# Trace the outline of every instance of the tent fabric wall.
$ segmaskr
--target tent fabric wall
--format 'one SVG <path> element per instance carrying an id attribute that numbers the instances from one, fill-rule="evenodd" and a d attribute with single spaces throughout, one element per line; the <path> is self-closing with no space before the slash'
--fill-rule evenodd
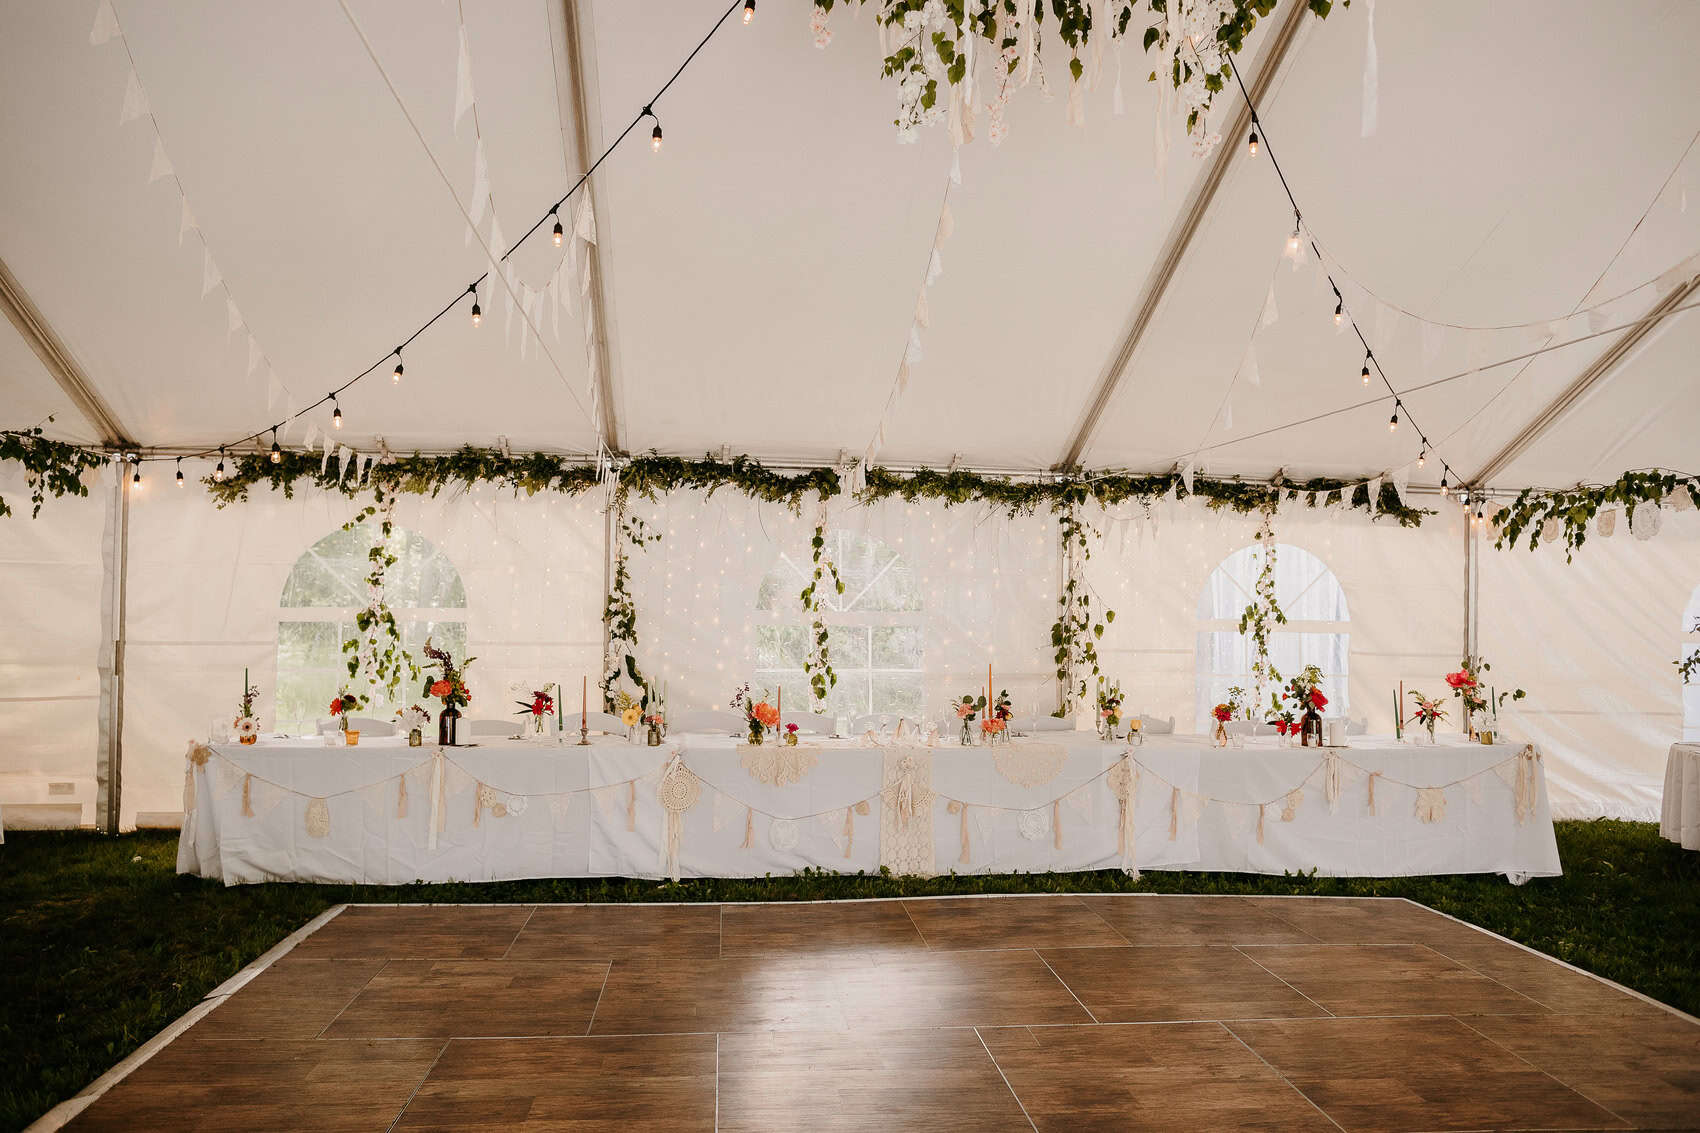
<path id="1" fill-rule="evenodd" d="M 1660 534 L 1644 541 L 1633 538 L 1620 514 L 1614 537 L 1591 536 L 1567 564 L 1561 543 L 1481 553 L 1479 573 L 1479 643 L 1499 688 L 1523 687 L 1529 697 L 1506 707 L 1503 716 L 1514 735 L 1525 735 L 1543 748 L 1554 817 L 1615 817 L 1656 822 L 1668 747 L 1683 737 L 1683 686 L 1673 666 L 1683 642 L 1683 614 L 1700 582 L 1700 513 L 1665 508 Z"/>
<path id="2" fill-rule="evenodd" d="M 1434 695 L 1445 688 L 1441 673 L 1456 667 L 1464 638 L 1464 523 L 1456 507 L 1443 506 L 1419 528 L 1401 528 L 1391 519 L 1372 520 L 1362 512 L 1309 508 L 1295 502 L 1283 506 L 1271 523 L 1277 543 L 1305 548 L 1331 569 L 1344 590 L 1349 608 L 1350 670 L 1346 715 L 1380 734 L 1393 731 L 1392 706 L 1399 681 Z M 1105 676 L 1121 682 L 1128 710 L 1176 720 L 1177 732 L 1196 730 L 1198 603 L 1211 572 L 1232 553 L 1253 543 L 1261 517 L 1210 511 L 1195 505 L 1165 502 L 1147 511 L 1139 507 L 1114 509 L 1095 520 L 1101 534 L 1087 566 L 1086 579 L 1104 604 L 1118 613 L 1099 646 Z"/>
<path id="3" fill-rule="evenodd" d="M 212 719 L 234 716 L 243 667 L 262 691 L 258 712 L 264 728 L 273 726 L 280 592 L 299 555 L 352 517 L 365 503 L 321 491 L 297 491 L 293 500 L 257 487 L 248 502 L 218 510 L 199 490 L 175 491 L 161 484 L 132 501 L 124 745 L 123 824 L 133 826 L 137 814 L 180 812 L 185 741 L 205 736 Z M 602 519 L 593 500 L 514 496 L 487 488 L 433 498 L 406 496 L 397 502 L 395 521 L 435 542 L 459 571 L 468 595 L 468 650 L 479 659 L 467 674 L 474 697 L 467 718 L 513 718 L 512 689 L 596 674 L 601 651 Z M 577 707 L 576 688 L 563 701 Z M 207 473 L 184 464 L 188 476 Z"/>
<path id="4" fill-rule="evenodd" d="M 94 823 L 101 698 L 103 543 L 113 496 L 111 471 L 91 476 L 89 497 L 49 498 L 39 517 L 31 521 L 28 490 L 20 473 L 10 468 L 0 471 L 0 490 L 14 514 L 0 521 L 0 731 L 0 806 L 77 804 L 81 809 L 80 823 Z M 71 783 L 71 794 L 50 794 L 53 783 Z"/>

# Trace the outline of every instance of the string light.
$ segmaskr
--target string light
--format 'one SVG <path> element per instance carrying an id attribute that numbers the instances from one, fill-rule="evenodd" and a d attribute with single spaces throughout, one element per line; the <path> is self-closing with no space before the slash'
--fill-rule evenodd
<path id="1" fill-rule="evenodd" d="M 473 301 L 471 311 L 471 320 L 472 324 L 475 328 L 481 325 L 482 315 L 481 308 L 478 302 L 476 287 L 476 283 L 468 286 L 468 294 L 473 295 Z"/>
<path id="2" fill-rule="evenodd" d="M 1422 469 L 1426 461 L 1426 452 L 1427 446 L 1425 438 L 1416 463 L 1418 469 Z"/>
<path id="3" fill-rule="evenodd" d="M 552 238 L 553 244 L 556 248 L 560 248 L 563 244 L 564 234 L 564 230 L 559 218 L 557 209 L 551 209 L 551 215 L 555 216 L 555 221 L 552 231 Z"/>
<path id="4" fill-rule="evenodd" d="M 219 452 L 220 459 L 216 467 L 214 474 L 215 481 L 222 482 L 225 477 L 224 452 L 224 447 L 220 445 Z"/>
<path id="5" fill-rule="evenodd" d="M 745 0 L 743 12 L 743 23 L 747 25 L 753 20 L 756 8 L 756 0 Z"/>
<path id="6" fill-rule="evenodd" d="M 1297 213 L 1295 213 L 1295 227 L 1286 244 L 1286 254 L 1291 258 L 1296 258 L 1299 252 L 1301 239 L 1300 221 Z"/>
<path id="7" fill-rule="evenodd" d="M 1443 472 L 1440 488 L 1442 497 L 1446 498 L 1450 493 L 1449 485 L 1447 475 Z"/>
<path id="8" fill-rule="evenodd" d="M 132 457 L 135 462 L 135 467 L 132 479 L 132 484 L 139 487 L 142 483 L 141 471 L 139 458 Z"/>
<path id="9" fill-rule="evenodd" d="M 278 443 L 277 436 L 277 431 L 275 427 L 272 430 L 272 442 L 269 457 L 271 463 L 276 464 L 280 463 L 282 458 L 281 450 Z"/>
<path id="10" fill-rule="evenodd" d="M 339 404 L 334 393 L 329 395 L 333 403 L 333 408 L 332 427 L 339 430 L 343 427 L 343 418 L 341 413 Z"/>
<path id="11" fill-rule="evenodd" d="M 647 105 L 643 108 L 642 115 L 652 118 L 655 122 L 651 137 L 652 152 L 659 152 L 662 146 L 663 132 L 658 116 L 654 114 L 652 106 Z"/>
<path id="12" fill-rule="evenodd" d="M 1370 362 L 1371 355 L 1366 352 L 1366 356 L 1361 373 L 1361 379 L 1364 387 L 1368 387 L 1371 381 Z"/>
<path id="13" fill-rule="evenodd" d="M 1257 131 L 1254 125 L 1250 133 L 1248 144 L 1248 156 L 1255 158 L 1258 154 L 1259 146 L 1259 140 Z"/>
<path id="14" fill-rule="evenodd" d="M 402 379 L 404 371 L 401 354 L 402 348 L 398 346 L 395 351 L 396 360 L 396 364 L 392 374 L 392 384 L 399 385 Z"/>
<path id="15" fill-rule="evenodd" d="M 1401 403 L 1396 397 L 1394 410 L 1389 423 L 1389 432 L 1395 432 L 1398 427 L 1399 419 L 1398 414 Z"/>
<path id="16" fill-rule="evenodd" d="M 177 468 L 175 478 L 175 483 L 178 488 L 182 488 L 185 482 L 185 479 L 181 467 L 182 457 L 177 457 Z"/>

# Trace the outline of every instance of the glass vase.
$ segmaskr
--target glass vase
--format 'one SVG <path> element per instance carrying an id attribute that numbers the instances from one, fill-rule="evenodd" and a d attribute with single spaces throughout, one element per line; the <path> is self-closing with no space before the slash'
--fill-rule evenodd
<path id="1" fill-rule="evenodd" d="M 439 715 L 439 735 L 438 742 L 440 746 L 456 746 L 457 725 L 461 714 L 455 706 L 445 706 Z"/>
<path id="2" fill-rule="evenodd" d="M 763 725 L 752 718 L 749 723 L 748 741 L 751 746 L 760 746 L 763 742 Z"/>
<path id="3" fill-rule="evenodd" d="M 969 719 L 965 718 L 962 722 L 960 739 L 960 743 L 962 747 L 973 746 L 974 742 L 972 723 Z"/>

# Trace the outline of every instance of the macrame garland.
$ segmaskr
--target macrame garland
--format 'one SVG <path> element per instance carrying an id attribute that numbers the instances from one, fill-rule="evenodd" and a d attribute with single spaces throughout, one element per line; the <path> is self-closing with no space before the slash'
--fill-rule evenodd
<path id="1" fill-rule="evenodd" d="M 1168 837 L 1171 842 L 1177 840 L 1179 820 L 1180 787 L 1174 786 L 1171 791 L 1169 832 Z"/>
<path id="2" fill-rule="evenodd" d="M 196 768 L 204 768 L 213 753 L 210 747 L 195 740 L 189 740 L 187 745 L 184 798 L 184 815 L 192 814 L 196 808 L 196 794 L 194 780 L 194 772 Z"/>
<path id="3" fill-rule="evenodd" d="M 947 812 L 960 815 L 960 850 L 959 863 L 965 865 L 970 863 L 970 842 L 968 824 L 968 805 L 957 800 L 952 800 L 948 803 Z"/>
<path id="4" fill-rule="evenodd" d="M 1060 821 L 1060 798 L 1053 800 L 1051 820 L 1054 848 L 1059 851 L 1063 849 L 1063 842 Z"/>
<path id="5" fill-rule="evenodd" d="M 251 802 L 251 786 L 253 778 L 252 773 L 244 774 L 242 797 L 241 816 L 250 818 L 255 817 Z"/>
<path id="6" fill-rule="evenodd" d="M 396 817 L 404 820 L 408 814 L 408 799 L 406 774 L 404 773 L 398 777 L 399 784 Z"/>
<path id="7" fill-rule="evenodd" d="M 1324 754 L 1324 795 L 1330 814 L 1337 813 L 1342 787 L 1342 775 L 1341 760 L 1338 753 L 1331 750 Z"/>
<path id="8" fill-rule="evenodd" d="M 854 807 L 846 807 L 843 826 L 843 832 L 845 843 L 843 857 L 847 859 L 851 858 L 854 833 L 854 825 L 853 821 Z"/>
<path id="9" fill-rule="evenodd" d="M 636 807 L 636 780 L 628 782 L 628 796 L 626 812 L 627 832 L 635 832 L 636 826 L 636 817 L 635 813 Z"/>
<path id="10" fill-rule="evenodd" d="M 753 848 L 753 807 L 746 805 L 746 822 L 744 836 L 740 848 L 747 850 Z"/>
<path id="11" fill-rule="evenodd" d="M 1258 814 L 1256 828 L 1256 840 L 1259 845 L 1264 845 L 1265 821 L 1265 813 L 1267 804 L 1260 803 L 1258 806 Z"/>
<path id="12" fill-rule="evenodd" d="M 1376 782 L 1382 773 L 1378 771 L 1371 771 L 1368 777 L 1367 810 L 1370 816 L 1377 816 L 1377 808 L 1375 790 Z"/>
<path id="13" fill-rule="evenodd" d="M 307 834 L 314 838 L 323 838 L 329 835 L 331 824 L 331 820 L 327 801 L 323 798 L 312 798 L 308 804 L 305 815 L 305 826 Z"/>
<path id="14" fill-rule="evenodd" d="M 665 848 L 668 876 L 675 882 L 680 880 L 679 855 L 684 813 L 693 807 L 701 797 L 701 783 L 684 764 L 681 756 L 675 753 L 662 773 L 657 789 L 657 798 L 666 814 Z"/>
<path id="15" fill-rule="evenodd" d="M 1436 787 L 1418 788 L 1415 806 L 1416 817 L 1425 824 L 1432 824 L 1444 818 L 1446 803 L 1444 788 Z"/>
<path id="16" fill-rule="evenodd" d="M 1514 793 L 1514 811 L 1516 823 L 1520 826 L 1534 816 L 1537 798 L 1537 765 L 1540 755 L 1532 744 L 1528 744 L 1516 758 Z"/>
<path id="17" fill-rule="evenodd" d="M 1134 808 L 1137 800 L 1139 773 L 1129 756 L 1124 756 L 1107 773 L 1107 782 L 1118 801 L 1118 852 L 1122 859 L 1124 872 L 1136 880 L 1140 874 L 1137 867 Z"/>
<path id="18" fill-rule="evenodd" d="M 1298 807 L 1302 801 L 1303 795 L 1303 788 L 1295 788 L 1286 795 L 1283 801 L 1283 807 L 1280 818 L 1282 822 L 1290 823 L 1295 820 Z"/>

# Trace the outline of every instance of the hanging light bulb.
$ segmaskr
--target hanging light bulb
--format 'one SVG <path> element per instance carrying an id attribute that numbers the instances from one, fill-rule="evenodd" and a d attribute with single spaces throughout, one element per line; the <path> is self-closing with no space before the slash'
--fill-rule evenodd
<path id="1" fill-rule="evenodd" d="M 755 14 L 756 4 L 756 0 L 745 0 L 744 4 L 743 19 L 743 23 L 747 25 L 753 20 Z"/>
<path id="2" fill-rule="evenodd" d="M 343 420 L 339 405 L 333 393 L 330 398 L 333 402 L 333 408 L 332 427 L 339 430 L 343 427 Z"/>
<path id="3" fill-rule="evenodd" d="M 1338 327 L 1342 325 L 1344 317 L 1343 306 L 1343 301 L 1338 301 L 1336 307 L 1334 314 L 1334 324 Z"/>
<path id="4" fill-rule="evenodd" d="M 392 373 L 392 384 L 399 385 L 402 379 L 404 372 L 401 354 L 401 347 L 397 347 L 395 353 L 397 361 L 394 369 Z"/>
<path id="5" fill-rule="evenodd" d="M 468 286 L 468 294 L 473 295 L 473 301 L 471 311 L 471 320 L 472 324 L 475 328 L 481 325 L 482 313 L 477 297 L 476 283 Z"/>
<path id="6" fill-rule="evenodd" d="M 652 131 L 652 152 L 659 152 L 662 144 L 663 134 L 659 119 L 654 113 L 651 106 L 643 107 L 642 116 L 651 117 L 656 122 Z"/>
<path id="7" fill-rule="evenodd" d="M 135 467 L 132 479 L 132 484 L 139 487 L 142 483 L 140 467 L 140 461 L 138 456 L 135 462 Z"/>
<path id="8" fill-rule="evenodd" d="M 185 480 L 181 467 L 181 456 L 177 460 L 177 468 L 175 478 L 175 483 L 178 488 L 182 488 L 184 484 Z"/>
<path id="9" fill-rule="evenodd" d="M 219 452 L 220 459 L 216 467 L 214 474 L 215 481 L 221 482 L 225 479 L 224 450 L 220 445 Z"/>
<path id="10" fill-rule="evenodd" d="M 272 442 L 269 457 L 271 463 L 276 464 L 280 463 L 282 458 L 281 451 L 277 438 L 277 431 L 275 427 L 272 430 Z"/>
<path id="11" fill-rule="evenodd" d="M 1426 439 L 1419 453 L 1416 464 L 1418 469 L 1422 469 L 1426 461 Z"/>
<path id="12" fill-rule="evenodd" d="M 1361 371 L 1361 378 L 1363 386 L 1367 387 L 1371 384 L 1370 355 L 1366 353 L 1366 358 Z"/>
<path id="13" fill-rule="evenodd" d="M 1447 476 L 1443 471 L 1443 474 L 1440 486 L 1440 491 L 1443 498 L 1448 497 L 1450 493 L 1449 484 Z"/>
<path id="14" fill-rule="evenodd" d="M 1399 421 L 1398 416 L 1398 411 L 1401 403 L 1396 399 L 1395 407 L 1389 423 L 1389 433 L 1397 431 Z"/>
<path id="15" fill-rule="evenodd" d="M 558 207 L 550 213 L 556 217 L 552 232 L 552 237 L 553 245 L 558 248 L 562 247 L 564 236 L 564 230 L 558 216 Z"/>
<path id="16" fill-rule="evenodd" d="M 1259 138 L 1255 126 L 1250 133 L 1248 144 L 1248 156 L 1255 158 L 1258 154 L 1259 148 Z"/>

